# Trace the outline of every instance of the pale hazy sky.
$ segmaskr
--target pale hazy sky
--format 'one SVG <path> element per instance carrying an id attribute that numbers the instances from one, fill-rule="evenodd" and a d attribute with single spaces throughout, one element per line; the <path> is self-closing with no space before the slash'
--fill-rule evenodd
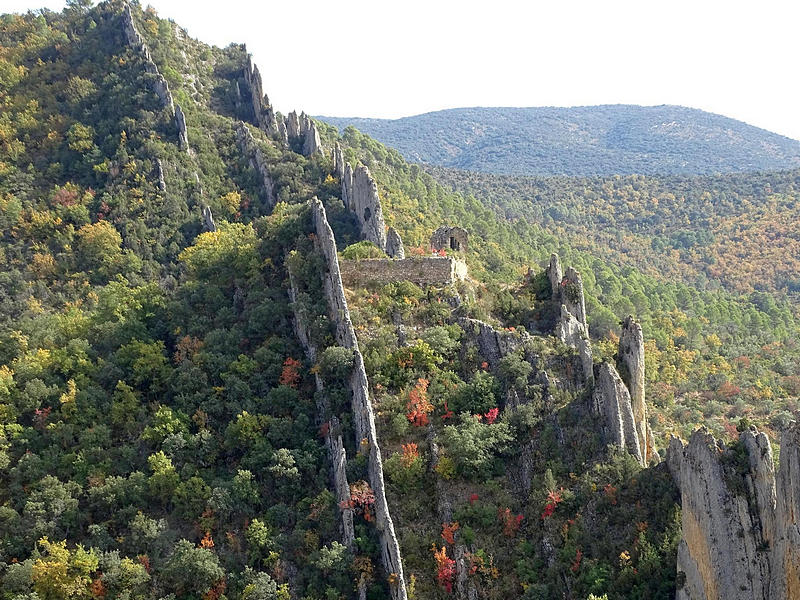
<path id="1" fill-rule="evenodd" d="M 174 19 L 195 38 L 221 46 L 244 41 L 263 75 L 264 89 L 278 110 L 302 109 L 311 114 L 394 118 L 445 108 L 472 106 L 569 106 L 616 103 L 685 105 L 722 114 L 800 140 L 800 0 L 519 0 L 464 1 L 438 0 L 327 0 L 256 1 L 236 0 L 149 0 L 161 16 Z M 65 0 L 0 0 L 1 11 L 22 11 L 46 6 L 60 11 Z"/>

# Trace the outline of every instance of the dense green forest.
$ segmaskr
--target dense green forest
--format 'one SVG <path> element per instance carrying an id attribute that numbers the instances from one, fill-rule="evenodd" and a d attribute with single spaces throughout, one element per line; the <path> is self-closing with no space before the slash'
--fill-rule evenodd
<path id="1" fill-rule="evenodd" d="M 351 126 L 400 151 L 407 160 L 430 165 L 499 174 L 581 176 L 647 174 L 704 174 L 780 170 L 800 167 L 800 142 L 749 125 L 720 115 L 678 106 L 604 105 L 606 106 L 513 108 L 483 107 L 450 109 L 396 119 L 351 118 L 328 116 L 319 118 L 342 129 Z"/>
<path id="2" fill-rule="evenodd" d="M 134 20 L 187 123 L 188 148 L 182 148 L 173 114 L 153 90 L 157 77 L 142 52 L 125 42 L 122 1 L 110 0 L 92 8 L 74 1 L 61 13 L 43 11 L 0 18 L 0 597 L 19 600 L 74 598 L 289 599 L 387 598 L 398 582 L 382 569 L 361 440 L 355 440 L 345 385 L 354 365 L 353 352 L 336 344 L 321 283 L 325 267 L 317 248 L 307 201 L 316 195 L 325 205 L 340 251 L 359 241 L 357 225 L 343 203 L 329 151 L 305 157 L 257 128 L 238 101 L 248 60 L 244 46 L 208 47 L 174 24 L 133 3 Z M 643 468 L 623 450 L 605 448 L 586 411 L 589 390 L 575 383 L 575 351 L 549 335 L 553 309 L 542 268 L 553 251 L 582 272 L 596 360 L 614 359 L 622 317 L 634 313 L 645 330 L 650 424 L 662 451 L 671 432 L 685 435 L 699 423 L 733 437 L 741 420 L 757 420 L 768 432 L 789 420 L 800 391 L 795 307 L 783 298 L 656 276 L 643 266 L 608 260 L 597 246 L 563 234 L 552 223 L 502 213 L 499 198 L 456 193 L 372 138 L 350 127 L 342 133 L 319 122 L 323 147 L 341 143 L 347 161 L 368 165 L 378 183 L 387 222 L 401 232 L 408 255 L 429 254 L 428 237 L 443 222 L 468 229 L 470 281 L 426 290 L 404 281 L 347 291 L 376 413 L 389 501 L 402 553 L 410 599 L 452 598 L 455 543 L 468 549 L 468 582 L 485 598 L 671 598 L 675 591 L 675 549 L 680 536 L 677 491 L 664 467 Z M 318 378 L 325 383 L 327 408 L 340 421 L 353 497 L 345 508 L 332 493 Z M 472 344 L 467 319 L 482 319 L 526 344 L 491 369 Z M 278 205 L 270 208 L 257 170 L 236 141 L 237 122 L 244 119 L 269 167 Z M 304 350 L 292 320 L 302 306 L 320 353 L 313 361 Z M 343 545 L 338 522 L 344 508 L 354 510 L 355 542 Z M 205 232 L 201 212 L 209 206 L 217 229 Z M 441 498 L 449 499 L 452 519 L 442 522 Z M 302 295 L 291 304 L 289 270 Z M 542 380 L 560 382 L 547 393 Z"/>

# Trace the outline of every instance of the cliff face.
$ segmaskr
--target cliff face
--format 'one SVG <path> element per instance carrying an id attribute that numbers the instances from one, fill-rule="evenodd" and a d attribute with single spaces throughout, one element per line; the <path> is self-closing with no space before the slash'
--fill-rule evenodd
<path id="1" fill-rule="evenodd" d="M 780 462 L 776 483 L 776 503 L 774 545 L 772 567 L 772 583 L 771 590 L 777 600 L 787 600 L 800 598 L 800 425 L 796 424 L 783 432 L 781 439 Z"/>
<path id="2" fill-rule="evenodd" d="M 594 413 L 601 418 L 601 426 L 606 443 L 614 444 L 626 449 L 643 465 L 644 460 L 636 431 L 635 420 L 631 404 L 630 394 L 616 370 L 611 364 L 605 362 L 597 367 L 595 374 L 595 389 L 592 397 Z"/>
<path id="3" fill-rule="evenodd" d="M 667 461 L 681 489 L 683 537 L 678 550 L 678 600 L 710 600 L 735 598 L 746 600 L 787 599 L 800 597 L 799 574 L 800 538 L 797 521 L 800 491 L 800 431 L 796 425 L 784 432 L 781 441 L 781 465 L 776 479 L 771 448 L 767 436 L 752 429 L 742 433 L 736 445 L 727 448 L 702 429 L 694 433 L 686 447 L 675 439 L 670 445 Z"/>

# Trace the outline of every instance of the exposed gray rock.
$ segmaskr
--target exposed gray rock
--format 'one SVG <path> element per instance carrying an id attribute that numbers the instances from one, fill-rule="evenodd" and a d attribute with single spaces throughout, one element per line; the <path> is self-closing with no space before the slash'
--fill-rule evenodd
<path id="1" fill-rule="evenodd" d="M 551 285 L 552 295 L 553 300 L 560 301 L 561 297 L 561 284 L 563 280 L 563 275 L 559 257 L 557 254 L 553 253 L 552 252 L 549 265 L 546 270 L 546 273 Z"/>
<path id="2" fill-rule="evenodd" d="M 441 226 L 433 233 L 430 239 L 431 250 L 437 250 L 447 249 L 457 251 L 468 251 L 468 233 L 463 228 L 459 227 Z"/>
<path id="3" fill-rule="evenodd" d="M 666 464 L 678 489 L 680 490 L 682 485 L 681 478 L 681 467 L 684 448 L 683 444 L 680 439 L 675 436 L 671 436 L 669 444 L 666 453 Z"/>
<path id="4" fill-rule="evenodd" d="M 568 267 L 566 271 L 561 285 L 562 289 L 561 302 L 566 306 L 568 311 L 573 315 L 588 329 L 586 317 L 583 283 L 579 272 L 572 267 Z"/>
<path id="5" fill-rule="evenodd" d="M 302 153 L 304 156 L 309 157 L 318 152 L 322 152 L 322 146 L 319 134 L 315 122 L 307 115 L 304 112 L 301 116 L 301 133 L 304 139 Z"/>
<path id="6" fill-rule="evenodd" d="M 174 115 L 175 111 L 173 99 L 167 81 L 161 74 L 152 58 L 148 48 L 143 38 L 138 31 L 135 24 L 131 10 L 130 5 L 126 4 L 122 16 L 123 32 L 128 46 L 132 47 L 142 58 L 144 62 L 146 72 L 150 73 L 153 77 L 152 88 L 158 97 L 162 105 L 169 110 L 170 115 Z"/>
<path id="7" fill-rule="evenodd" d="M 277 134 L 278 131 L 275 113 L 269 99 L 263 91 L 262 79 L 257 66 L 253 64 L 250 55 L 248 58 L 244 73 L 244 79 L 249 91 L 250 100 L 254 122 L 258 127 L 271 136 Z"/>
<path id="8" fill-rule="evenodd" d="M 635 425 L 629 392 L 616 370 L 610 363 L 604 362 L 597 367 L 595 374 L 595 387 L 592 398 L 594 411 L 600 418 L 602 431 L 606 443 L 614 444 L 628 450 L 640 463 L 644 465 L 643 457 L 636 433 Z"/>
<path id="9" fill-rule="evenodd" d="M 180 106 L 176 104 L 175 107 L 175 122 L 178 132 L 179 145 L 181 149 L 188 152 L 190 149 L 188 139 L 188 134 L 185 115 Z"/>
<path id="10" fill-rule="evenodd" d="M 217 229 L 213 219 L 212 211 L 211 211 L 210 207 L 206 206 L 202 210 L 202 214 L 204 222 L 205 229 L 210 232 L 215 232 Z"/>
<path id="11" fill-rule="evenodd" d="M 162 192 L 166 192 L 166 183 L 164 177 L 164 173 L 162 161 L 160 159 L 156 159 L 155 164 L 159 190 Z"/>
<path id="12" fill-rule="evenodd" d="M 281 118 L 277 120 L 278 137 L 281 142 L 288 145 L 288 136 L 285 119 Z"/>
<path id="13" fill-rule="evenodd" d="M 285 124 L 289 141 L 299 137 L 301 135 L 300 124 L 300 120 L 295 110 L 286 115 Z"/>
<path id="14" fill-rule="evenodd" d="M 578 350 L 583 369 L 585 382 L 589 382 L 593 380 L 593 361 L 591 345 L 585 325 L 579 321 L 567 310 L 566 306 L 562 304 L 560 319 L 556 326 L 555 335 L 564 343 Z"/>
<path id="15" fill-rule="evenodd" d="M 776 505 L 775 534 L 772 567 L 772 582 L 770 590 L 775 600 L 787 600 L 800 598 L 800 427 L 796 423 L 782 432 L 780 450 L 780 460 L 776 483 Z"/>
<path id="16" fill-rule="evenodd" d="M 499 366 L 500 360 L 506 355 L 522 347 L 529 338 L 529 334 L 498 330 L 486 322 L 469 318 L 460 318 L 458 323 L 466 333 L 461 342 L 474 341 L 477 346 L 479 355 L 487 362 L 490 369 L 495 371 Z"/>
<path id="17" fill-rule="evenodd" d="M 698 430 L 693 434 L 680 459 L 680 482 L 682 501 L 682 538 L 678 550 L 678 565 L 679 579 L 686 582 L 677 590 L 676 599 L 681 600 L 766 600 L 773 597 L 770 593 L 770 554 L 762 520 L 766 507 L 759 507 L 759 494 L 764 501 L 769 495 L 763 481 L 759 484 L 761 491 L 753 494 L 753 475 L 758 479 L 765 476 L 772 470 L 772 457 L 766 437 L 745 432 L 743 442 L 748 450 L 756 450 L 755 455 L 749 454 L 750 472 L 743 478 L 735 467 L 723 468 L 722 457 L 730 455 L 728 451 L 705 430 Z M 747 434 L 754 439 L 747 441 Z M 728 462 L 736 462 L 734 456 Z"/>
<path id="18" fill-rule="evenodd" d="M 351 210 L 355 213 L 361 228 L 362 238 L 372 242 L 382 250 L 386 249 L 386 230 L 381 203 L 376 183 L 366 166 L 360 165 L 355 170 L 352 180 L 352 188 L 348 192 L 348 200 Z"/>
<path id="19" fill-rule="evenodd" d="M 641 326 L 629 315 L 622 323 L 621 334 L 619 344 L 619 359 L 623 367 L 623 373 L 631 395 L 631 399 L 640 447 L 644 450 L 644 454 L 647 461 L 658 458 L 657 453 L 651 442 L 652 435 L 647 420 L 645 396 L 645 383 L 644 340 Z"/>
<path id="20" fill-rule="evenodd" d="M 341 179 L 342 193 L 342 201 L 345 206 L 352 211 L 353 209 L 352 201 L 353 179 L 354 174 L 351 166 L 348 162 L 345 166 L 343 175 Z"/>
<path id="21" fill-rule="evenodd" d="M 274 184 L 265 158 L 261 149 L 245 123 L 239 122 L 236 129 L 237 141 L 244 155 L 248 157 L 251 165 L 259 174 L 262 183 L 262 187 L 264 194 L 265 205 L 270 212 L 273 209 L 277 201 Z"/>
<path id="22" fill-rule="evenodd" d="M 353 417 L 357 446 L 366 449 L 368 460 L 368 478 L 375 497 L 375 525 L 379 535 L 382 560 L 387 573 L 395 576 L 396 584 L 390 588 L 392 600 L 407 600 L 407 592 L 399 546 L 386 499 L 380 447 L 378 443 L 373 408 L 369 397 L 367 376 L 348 308 L 341 279 L 334 236 L 327 219 L 324 207 L 316 197 L 310 202 L 318 247 L 326 261 L 327 269 L 323 282 L 328 302 L 329 316 L 336 325 L 337 341 L 339 345 L 354 350 L 354 367 L 351 375 L 350 384 Z"/>
<path id="23" fill-rule="evenodd" d="M 397 259 L 404 259 L 405 255 L 404 246 L 400 235 L 393 227 L 389 227 L 386 237 L 386 253 L 389 257 Z"/>
<path id="24" fill-rule="evenodd" d="M 334 169 L 334 175 L 341 181 L 343 180 L 345 172 L 345 164 L 342 150 L 340 144 L 336 142 L 333 153 Z M 343 197 L 343 201 L 347 207 L 347 204 Z"/>

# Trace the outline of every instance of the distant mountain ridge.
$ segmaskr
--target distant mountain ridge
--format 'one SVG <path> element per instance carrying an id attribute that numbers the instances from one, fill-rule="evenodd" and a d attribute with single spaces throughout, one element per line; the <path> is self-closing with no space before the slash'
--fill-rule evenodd
<path id="1" fill-rule="evenodd" d="M 800 142 L 721 115 L 679 106 L 602 105 L 581 107 L 493 108 L 468 108 L 450 109 L 397 119 L 317 117 L 342 129 L 350 125 L 400 151 L 408 160 L 446 167 L 503 174 L 533 175 L 700 174 L 780 170 L 800 167 Z"/>

